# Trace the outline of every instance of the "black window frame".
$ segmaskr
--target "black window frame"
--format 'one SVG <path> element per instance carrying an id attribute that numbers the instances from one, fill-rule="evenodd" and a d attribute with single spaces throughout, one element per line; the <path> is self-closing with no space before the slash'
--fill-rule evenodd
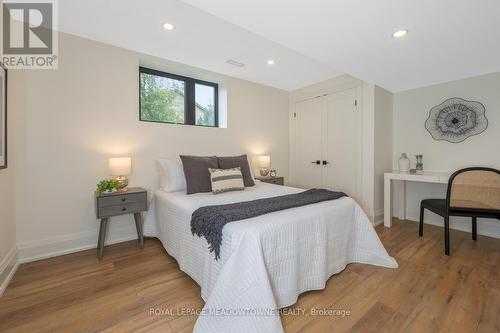
<path id="1" fill-rule="evenodd" d="M 219 117 L 218 84 L 216 83 L 170 73 L 165 72 L 145 67 L 139 66 L 139 120 L 145 122 L 164 123 L 168 124 L 185 125 L 204 127 L 215 128 L 219 128 Z M 140 76 L 142 73 L 159 76 L 185 82 L 184 107 L 184 123 L 177 123 L 164 121 L 142 120 L 141 105 L 141 83 Z M 195 85 L 199 84 L 214 87 L 214 125 L 202 125 L 196 124 L 196 106 Z"/>

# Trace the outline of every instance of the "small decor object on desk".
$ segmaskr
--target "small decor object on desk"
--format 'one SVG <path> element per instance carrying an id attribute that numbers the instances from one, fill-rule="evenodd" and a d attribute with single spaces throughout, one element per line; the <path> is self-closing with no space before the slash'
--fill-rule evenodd
<path id="1" fill-rule="evenodd" d="M 274 177 L 272 178 L 276 177 L 277 173 L 276 174 L 276 170 L 270 170 L 270 177 Z"/>
<path id="2" fill-rule="evenodd" d="M 131 174 L 132 167 L 131 166 L 131 157 L 122 157 L 118 158 L 109 158 L 109 175 L 115 176 L 115 180 L 119 183 L 118 190 L 123 192 L 127 191 L 128 181 L 126 176 Z"/>
<path id="3" fill-rule="evenodd" d="M 115 180 L 113 179 L 111 180 L 103 180 L 98 183 L 96 189 L 99 194 L 108 194 L 113 193 L 117 191 L 119 187 L 119 183 Z"/>
<path id="4" fill-rule="evenodd" d="M 258 165 L 260 168 L 260 175 L 263 177 L 267 176 L 269 174 L 270 160 L 270 156 L 258 156 Z"/>
<path id="5" fill-rule="evenodd" d="M 402 153 L 398 161 L 399 169 L 400 172 L 409 172 L 410 168 L 410 161 L 407 156 L 406 153 Z"/>
<path id="6" fill-rule="evenodd" d="M 119 192 L 119 191 L 109 194 L 102 194 L 96 191 L 95 196 L 95 201 L 96 217 L 101 220 L 98 241 L 98 258 L 101 259 L 103 254 L 103 250 L 107 232 L 111 217 L 127 214 L 134 214 L 134 218 L 140 246 L 142 249 L 144 245 L 143 236 L 143 225 L 142 212 L 147 211 L 147 191 L 142 188 L 129 188 L 127 192 Z"/>
<path id="7" fill-rule="evenodd" d="M 455 97 L 447 100 L 431 109 L 428 118 L 425 123 L 425 127 L 435 140 L 445 140 L 454 143 L 459 143 L 471 136 L 477 135 L 485 131 L 488 125 L 488 121 L 485 115 L 485 108 L 482 103 L 474 101 L 470 101 Z"/>
<path id="8" fill-rule="evenodd" d="M 420 155 L 415 155 L 416 159 L 416 173 L 419 174 L 423 174 L 423 155 L 419 154 Z"/>

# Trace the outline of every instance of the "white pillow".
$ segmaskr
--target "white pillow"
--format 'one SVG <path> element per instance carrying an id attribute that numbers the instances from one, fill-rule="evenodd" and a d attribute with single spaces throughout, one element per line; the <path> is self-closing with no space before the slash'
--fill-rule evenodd
<path id="1" fill-rule="evenodd" d="M 180 160 L 162 159 L 158 159 L 157 161 L 160 177 L 160 188 L 167 192 L 172 192 L 186 190 L 186 182 L 182 164 Z"/>

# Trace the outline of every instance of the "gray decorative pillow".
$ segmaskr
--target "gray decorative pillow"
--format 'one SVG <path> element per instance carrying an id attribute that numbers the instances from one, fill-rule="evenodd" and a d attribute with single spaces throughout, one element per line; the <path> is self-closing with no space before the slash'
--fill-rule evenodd
<path id="1" fill-rule="evenodd" d="M 233 168 L 240 167 L 243 178 L 244 184 L 247 188 L 255 185 L 251 172 L 250 167 L 248 161 L 247 155 L 241 155 L 239 156 L 217 157 L 220 170 L 221 169 L 228 169 Z"/>
<path id="2" fill-rule="evenodd" d="M 215 169 L 218 168 L 218 162 L 216 156 L 203 157 L 199 156 L 192 156 L 180 155 L 183 165 L 184 173 L 186 180 L 186 194 L 192 194 L 206 192 L 210 192 L 212 191 L 210 175 L 209 169 L 211 168 Z"/>
<path id="3" fill-rule="evenodd" d="M 217 194 L 232 191 L 244 190 L 245 188 L 241 171 L 239 167 L 235 168 L 227 169 L 214 169 L 210 168 L 209 171 L 211 175 L 211 179 L 212 193 Z"/>

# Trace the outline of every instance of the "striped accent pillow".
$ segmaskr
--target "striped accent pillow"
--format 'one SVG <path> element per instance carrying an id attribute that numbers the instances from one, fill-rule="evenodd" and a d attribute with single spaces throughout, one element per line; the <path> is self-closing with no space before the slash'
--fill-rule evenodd
<path id="1" fill-rule="evenodd" d="M 215 169 L 209 168 L 209 170 L 211 177 L 212 192 L 215 194 L 231 191 L 244 190 L 245 188 L 242 175 L 241 168 L 237 167 L 238 168 L 224 169 Z"/>

